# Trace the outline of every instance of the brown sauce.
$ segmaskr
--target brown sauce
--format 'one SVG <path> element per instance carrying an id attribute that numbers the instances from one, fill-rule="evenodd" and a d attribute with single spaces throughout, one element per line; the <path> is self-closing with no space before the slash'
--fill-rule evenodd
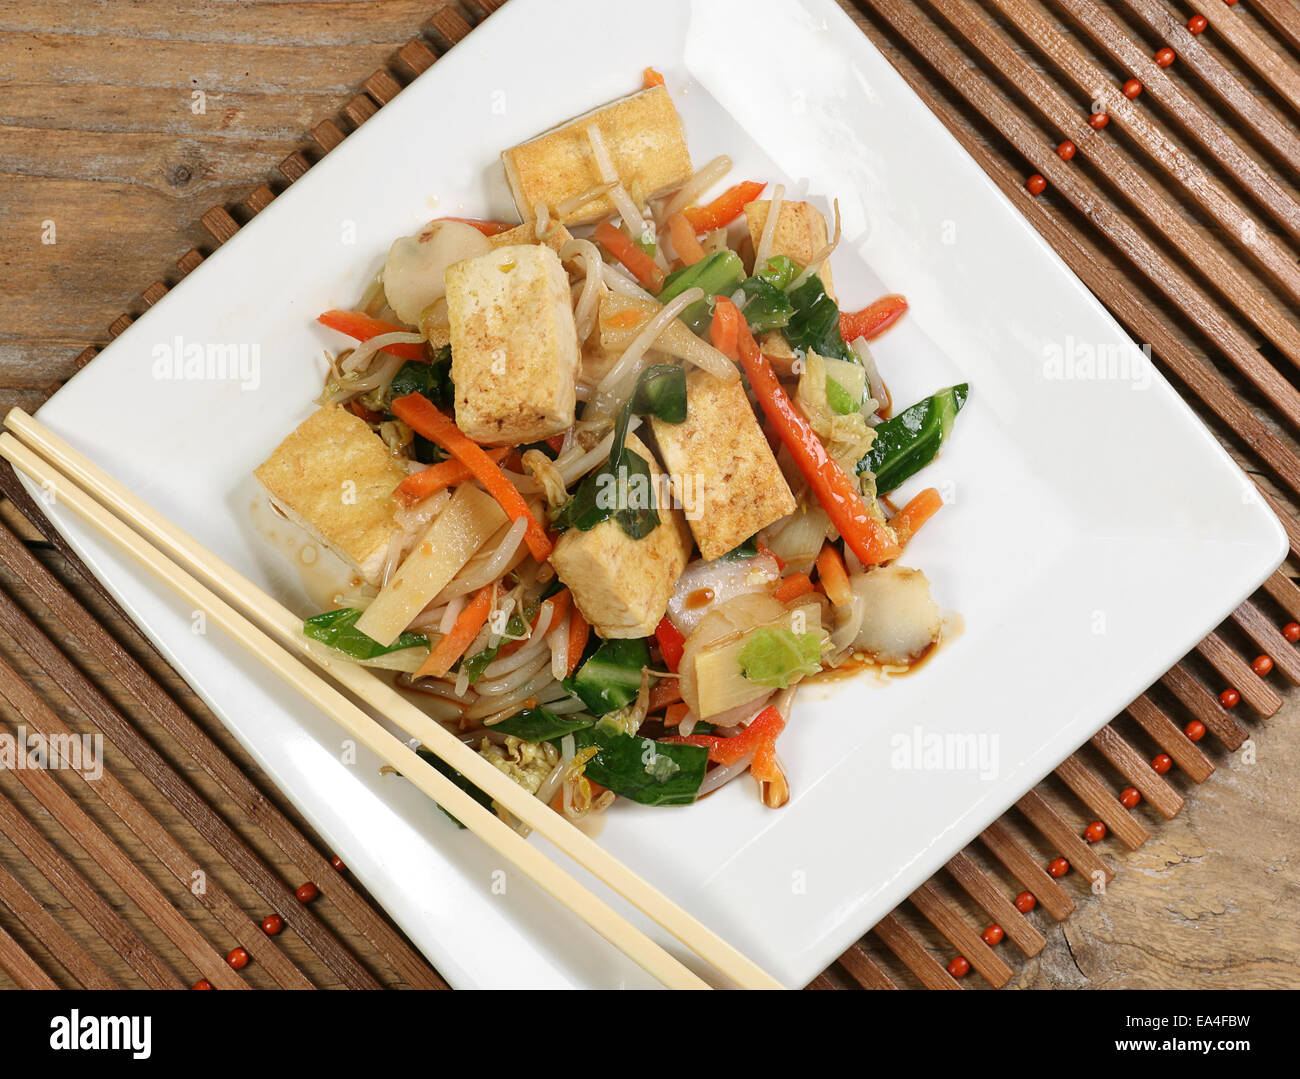
<path id="1" fill-rule="evenodd" d="M 684 605 L 686 609 L 691 610 L 698 609 L 706 606 L 713 601 L 715 595 L 714 590 L 708 587 L 704 587 L 691 592 L 686 598 Z"/>

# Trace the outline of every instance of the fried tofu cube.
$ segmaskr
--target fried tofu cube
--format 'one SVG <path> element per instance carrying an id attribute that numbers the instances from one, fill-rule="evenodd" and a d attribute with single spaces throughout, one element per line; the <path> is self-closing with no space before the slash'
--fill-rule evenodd
<path id="1" fill-rule="evenodd" d="M 587 532 L 571 529 L 561 536 L 549 558 L 560 579 L 568 586 L 579 612 L 603 638 L 637 638 L 651 635 L 666 612 L 668 601 L 686 565 L 692 545 L 690 533 L 681 510 L 666 504 L 664 477 L 648 448 L 631 434 L 625 445 L 649 463 L 660 523 L 653 531 L 639 539 L 629 538 L 615 519 L 607 519 Z"/>
<path id="2" fill-rule="evenodd" d="M 299 425 L 255 471 L 255 476 L 268 495 L 273 506 L 350 565 L 366 581 L 378 587 L 390 541 L 399 528 L 392 517 L 397 506 L 392 493 L 408 472 L 364 420 L 338 405 L 324 406 Z"/>
<path id="3" fill-rule="evenodd" d="M 703 558 L 710 561 L 733 549 L 760 530 L 796 510 L 795 500 L 760 427 L 740 382 L 726 383 L 699 369 L 687 375 L 687 418 L 679 425 L 651 418 L 660 453 Z"/>
<path id="4" fill-rule="evenodd" d="M 568 278 L 554 249 L 533 244 L 502 246 L 480 256 L 453 264 L 445 271 L 457 426 L 471 439 L 488 445 L 514 445 L 543 439 L 566 430 L 574 423 L 576 381 L 580 358 Z"/>
<path id="5" fill-rule="evenodd" d="M 535 206 L 542 201 L 552 208 L 599 185 L 603 180 L 586 131 L 595 124 L 621 182 L 633 197 L 652 198 L 684 183 L 694 173 L 679 116 L 664 86 L 656 86 L 607 104 L 502 153 L 506 176 L 520 216 L 527 222 L 535 219 Z M 616 212 L 611 198 L 601 195 L 561 216 L 565 225 L 593 223 Z"/>
<path id="6" fill-rule="evenodd" d="M 558 254 L 565 244 L 573 239 L 572 234 L 559 222 L 552 222 L 544 239 L 539 239 L 534 221 L 529 221 L 487 239 L 492 248 L 524 244 L 544 244 L 552 249 Z"/>
<path id="7" fill-rule="evenodd" d="M 771 245 L 770 256 L 786 255 L 803 267 L 828 244 L 828 228 L 824 216 L 808 202 L 782 201 Z M 770 200 L 758 200 L 745 205 L 746 224 L 755 249 L 758 248 L 771 205 Z M 829 297 L 835 299 L 830 266 L 828 260 L 822 266 L 818 273 Z"/>

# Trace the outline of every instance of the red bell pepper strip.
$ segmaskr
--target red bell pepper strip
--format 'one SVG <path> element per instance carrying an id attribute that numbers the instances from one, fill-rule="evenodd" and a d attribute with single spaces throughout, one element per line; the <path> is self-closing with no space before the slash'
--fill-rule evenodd
<path id="1" fill-rule="evenodd" d="M 318 316 L 318 322 L 362 342 L 381 334 L 397 332 L 407 332 L 405 328 L 358 312 L 339 310 L 329 310 Z M 381 350 L 406 360 L 423 361 L 427 359 L 424 343 L 400 343 L 388 345 Z"/>
<path id="2" fill-rule="evenodd" d="M 738 309 L 727 297 L 717 296 L 711 333 L 714 345 L 726 353 L 725 342 L 738 340 L 738 358 L 768 420 L 772 423 L 837 530 L 864 565 L 873 565 L 897 557 L 901 550 L 889 529 L 869 514 L 855 482 L 828 454 L 824 445 L 782 388 L 769 361 L 761 352 Z"/>
<path id="3" fill-rule="evenodd" d="M 878 336 L 900 319 L 908 309 L 907 300 L 901 295 L 888 295 L 876 301 L 856 313 L 840 312 L 840 325 L 841 335 L 845 342 L 851 342 L 861 336 L 869 341 Z"/>
<path id="4" fill-rule="evenodd" d="M 703 207 L 688 207 L 682 213 L 699 234 L 724 227 L 738 218 L 748 203 L 754 201 L 766 186 L 766 182 L 746 181 L 732 186 L 711 202 Z"/>
<path id="5" fill-rule="evenodd" d="M 768 706 L 755 717 L 753 721 L 738 734 L 728 737 L 709 735 L 671 736 L 662 740 L 675 744 L 689 744 L 709 749 L 709 760 L 724 765 L 732 765 L 751 752 L 756 752 L 766 745 L 773 746 L 787 723 L 775 706 Z"/>
<path id="6" fill-rule="evenodd" d="M 656 628 L 655 635 L 665 663 L 669 670 L 676 672 L 683 653 L 685 637 L 665 615 Z"/>
<path id="7" fill-rule="evenodd" d="M 417 433 L 437 444 L 461 462 L 499 504 L 512 521 L 523 519 L 527 521 L 524 538 L 534 558 L 541 563 L 551 554 L 552 544 L 542 526 L 532 514 L 522 496 L 483 449 L 467 437 L 454 423 L 418 392 L 394 399 L 391 406 L 393 413 Z"/>
<path id="8" fill-rule="evenodd" d="M 602 222 L 594 231 L 592 238 L 604 247 L 625 266 L 644 287 L 653 292 L 657 292 L 662 288 L 665 277 L 664 271 L 645 251 L 609 222 Z"/>

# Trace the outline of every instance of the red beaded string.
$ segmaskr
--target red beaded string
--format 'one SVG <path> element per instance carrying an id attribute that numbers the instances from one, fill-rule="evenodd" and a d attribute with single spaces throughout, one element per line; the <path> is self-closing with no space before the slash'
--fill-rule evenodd
<path id="1" fill-rule="evenodd" d="M 245 947 L 237 946 L 226 955 L 226 963 L 237 971 L 247 966 L 252 959 Z M 285 922 L 282 916 L 277 913 L 272 913 L 262 920 L 260 927 L 267 936 L 277 936 L 285 927 Z M 305 904 L 313 902 L 320 894 L 320 890 L 315 883 L 308 881 L 300 885 L 295 891 L 295 895 L 299 902 Z M 346 866 L 336 854 L 330 858 L 330 866 L 340 873 L 346 871 Z M 192 985 L 192 990 L 210 990 L 214 987 L 206 978 L 202 978 Z"/>

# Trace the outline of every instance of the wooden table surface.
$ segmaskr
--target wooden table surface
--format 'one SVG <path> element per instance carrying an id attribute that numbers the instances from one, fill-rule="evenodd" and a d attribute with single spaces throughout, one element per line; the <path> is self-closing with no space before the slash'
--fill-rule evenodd
<path id="1" fill-rule="evenodd" d="M 197 222 L 209 206 L 241 200 L 258 182 L 278 183 L 275 166 L 320 119 L 331 115 L 426 22 L 432 6 L 427 0 L 143 3 L 96 0 L 0 0 L 0 407 L 33 407 L 74 370 L 73 359 L 87 344 L 107 341 L 106 326 L 123 311 L 140 311 L 139 291 L 160 277 L 166 280 L 180 254 L 211 242 Z M 1156 838 L 1133 854 L 1106 844 L 1120 874 L 1106 895 L 1081 902 L 1079 911 L 1060 926 L 1048 927 L 1048 949 L 1022 967 L 1016 986 L 1068 988 L 1300 987 L 1300 798 L 1294 778 L 1300 763 L 1300 699 L 1286 691 L 1286 705 L 1273 719 L 1254 725 L 1257 749 L 1253 763 L 1218 752 L 1219 773 L 1197 789 L 1180 780 L 1189 805 L 1174 821 L 1154 824 Z M 131 628 L 119 625 L 120 635 L 183 700 L 195 703 L 184 683 L 149 657 Z M 257 772 L 231 738 L 206 722 L 224 748 Z M 59 695 L 34 672 L 25 672 L 57 706 Z M 57 569 L 58 553 L 36 544 L 39 555 Z M 94 656 L 76 657 L 97 682 Z M 79 866 L 93 879 L 99 871 L 83 859 Z M 104 606 L 82 588 L 92 607 Z M 1 638 L 0 653 L 15 651 Z"/>

